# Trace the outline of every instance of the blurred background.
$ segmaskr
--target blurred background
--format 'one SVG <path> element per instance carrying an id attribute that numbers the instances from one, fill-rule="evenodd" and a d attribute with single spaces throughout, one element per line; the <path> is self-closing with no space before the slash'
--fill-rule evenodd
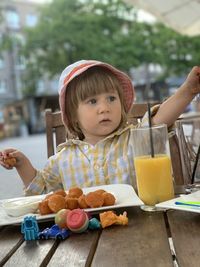
<path id="1" fill-rule="evenodd" d="M 36 168 L 42 168 L 47 158 L 46 147 L 44 113 L 45 109 L 50 108 L 54 111 L 59 110 L 58 95 L 57 91 L 59 75 L 66 66 L 79 59 L 94 59 L 107 62 L 127 73 L 133 81 L 136 92 L 136 102 L 145 102 L 147 98 L 155 102 L 163 100 L 173 94 L 182 83 L 192 67 L 200 64 L 200 1 L 172 0 L 167 1 L 155 0 L 144 1 L 128 0 L 42 0 L 0 0 L 0 150 L 9 147 L 15 147 L 23 151 L 33 162 Z M 15 170 L 7 171 L 0 167 L 0 199 L 22 195 L 23 186 Z M 184 112 L 199 112 L 200 107 L 197 101 L 193 101 Z"/>

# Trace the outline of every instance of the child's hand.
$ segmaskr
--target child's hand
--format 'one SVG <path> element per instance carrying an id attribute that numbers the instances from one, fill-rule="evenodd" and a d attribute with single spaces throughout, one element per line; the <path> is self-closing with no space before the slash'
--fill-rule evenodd
<path id="1" fill-rule="evenodd" d="M 194 95 L 198 94 L 199 92 L 200 94 L 200 67 L 196 66 L 194 67 L 193 67 L 186 80 L 184 84 L 190 92 Z"/>
<path id="2" fill-rule="evenodd" d="M 12 148 L 10 148 L 2 151 L 0 151 L 0 165 L 7 169 L 12 169 L 14 167 L 19 167 L 23 164 L 23 160 L 26 158 L 24 154 L 17 150 Z"/>

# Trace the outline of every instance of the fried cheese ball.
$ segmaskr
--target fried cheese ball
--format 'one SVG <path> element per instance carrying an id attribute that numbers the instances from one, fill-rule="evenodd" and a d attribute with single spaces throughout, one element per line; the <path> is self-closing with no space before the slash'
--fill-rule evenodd
<path id="1" fill-rule="evenodd" d="M 50 198 L 50 197 L 54 195 L 54 193 L 50 193 L 46 195 L 45 200 Z"/>
<path id="2" fill-rule="evenodd" d="M 73 198 L 68 195 L 65 197 L 65 208 L 67 209 L 74 210 L 72 209 L 77 209 L 79 207 L 78 202 L 78 198 Z"/>
<path id="3" fill-rule="evenodd" d="M 75 188 L 70 188 L 68 192 L 68 196 L 72 198 L 79 198 L 83 193 L 82 189 L 78 187 L 73 187 Z"/>
<path id="4" fill-rule="evenodd" d="M 105 191 L 102 195 L 104 200 L 103 206 L 110 206 L 115 204 L 115 200 L 116 200 L 113 194 L 106 192 Z"/>
<path id="5" fill-rule="evenodd" d="M 48 199 L 44 199 L 44 200 L 40 202 L 38 207 L 39 209 L 39 213 L 42 215 L 51 214 L 52 212 L 53 211 L 49 208 L 48 203 Z"/>
<path id="6" fill-rule="evenodd" d="M 98 193 L 93 192 L 89 192 L 91 193 L 86 194 L 85 199 L 87 205 L 91 208 L 97 208 L 102 206 L 104 202 L 104 199 L 102 195 Z"/>
<path id="7" fill-rule="evenodd" d="M 60 189 L 56 191 L 55 190 L 54 194 L 60 195 L 64 197 L 66 196 L 66 192 L 64 190 Z"/>
<path id="8" fill-rule="evenodd" d="M 106 192 L 104 189 L 99 189 L 93 192 L 100 194 L 101 195 Z"/>
<path id="9" fill-rule="evenodd" d="M 60 210 L 65 208 L 66 204 L 65 203 L 65 198 L 63 196 L 55 194 L 54 194 L 48 198 L 48 205 L 51 210 L 55 213 L 56 213 Z"/>
<path id="10" fill-rule="evenodd" d="M 85 200 L 85 196 L 83 193 L 78 199 L 78 204 L 81 209 L 85 209 L 89 207 L 88 206 Z"/>
<path id="11" fill-rule="evenodd" d="M 16 158 L 12 157 L 10 157 L 5 159 L 4 158 L 4 163 L 5 163 L 11 167 L 14 167 L 16 164 Z"/>

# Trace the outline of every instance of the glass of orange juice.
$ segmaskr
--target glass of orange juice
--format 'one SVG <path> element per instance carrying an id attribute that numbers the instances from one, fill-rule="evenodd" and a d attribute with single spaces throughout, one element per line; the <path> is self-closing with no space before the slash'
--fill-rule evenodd
<path id="1" fill-rule="evenodd" d="M 143 210 L 150 211 L 154 211 L 158 209 L 154 206 L 158 203 L 174 198 L 174 193 L 171 162 L 167 129 L 166 125 L 159 125 L 151 127 L 151 132 L 149 127 L 144 127 L 133 129 L 131 133 L 134 155 L 134 162 L 136 174 L 136 179 L 139 198 L 143 201 L 145 205 L 141 207 Z"/>

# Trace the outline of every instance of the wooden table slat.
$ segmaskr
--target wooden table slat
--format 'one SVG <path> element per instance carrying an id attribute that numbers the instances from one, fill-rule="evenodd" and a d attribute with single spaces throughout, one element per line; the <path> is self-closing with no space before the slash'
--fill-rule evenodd
<path id="1" fill-rule="evenodd" d="M 9 226 L 7 227 L 2 227 L 0 233 L 0 241 L 1 239 L 0 246 L 0 266 L 2 266 L 12 255 L 20 246 L 23 242 L 23 238 L 20 232 L 20 228 L 17 226 Z"/>
<path id="2" fill-rule="evenodd" d="M 96 243 L 98 242 L 99 236 L 99 231 L 90 231 L 80 234 L 72 234 L 68 239 L 63 242 L 60 243 L 58 248 L 55 252 L 48 265 L 49 267 L 60 266 L 58 267 L 73 266 L 80 266 L 78 267 L 90 266 L 91 261 L 96 248 Z"/>
<path id="3" fill-rule="evenodd" d="M 145 267 L 172 267 L 173 263 L 168 241 L 167 233 L 165 225 L 164 218 L 162 213 L 150 213 L 141 211 L 139 208 L 134 207 L 134 208 L 127 209 L 129 219 L 129 225 L 124 227 L 114 226 L 103 230 L 92 264 L 93 267 L 113 266 L 118 267 L 124 266 Z"/>
<path id="4" fill-rule="evenodd" d="M 175 250 L 177 257 L 179 266 L 184 267 L 195 267 L 200 266 L 199 260 L 200 258 L 200 217 L 198 213 L 187 212 L 181 211 L 172 211 L 172 210 L 167 212 L 167 216 L 168 218 Z"/>

